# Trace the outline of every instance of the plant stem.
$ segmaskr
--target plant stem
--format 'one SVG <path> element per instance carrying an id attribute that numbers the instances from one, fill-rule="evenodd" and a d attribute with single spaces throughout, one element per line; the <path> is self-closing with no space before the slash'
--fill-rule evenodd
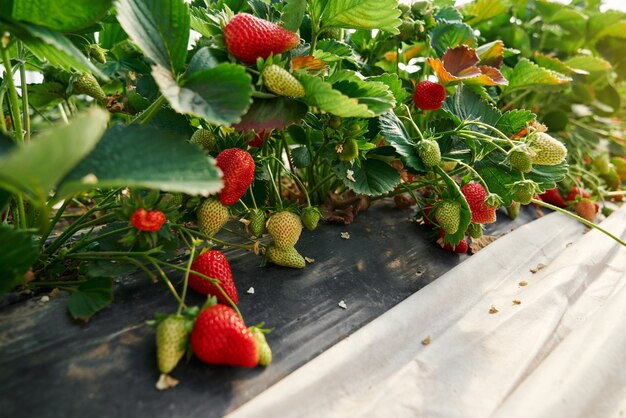
<path id="1" fill-rule="evenodd" d="M 566 210 L 542 201 L 536 199 L 532 199 L 531 202 L 533 203 L 564 214 L 580 222 L 589 227 L 597 230 L 603 233 L 611 238 L 620 244 L 626 247 L 626 242 L 625 242 L 608 231 L 602 228 L 598 225 Z"/>
<path id="2" fill-rule="evenodd" d="M 70 199 L 66 199 L 55 215 L 46 231 L 42 235 L 40 241 L 40 249 L 45 243 L 45 242 L 54 228 L 54 227 L 62 216 L 70 202 Z"/>
<path id="3" fill-rule="evenodd" d="M 22 54 L 24 49 L 21 41 L 18 41 L 17 44 L 18 51 L 18 55 L 20 58 L 20 62 L 19 67 L 21 84 L 22 102 L 22 108 L 23 124 L 25 132 L 25 140 L 30 141 L 31 130 L 30 117 L 29 106 L 28 91 L 26 81 L 26 74 L 24 57 Z"/>
<path id="4" fill-rule="evenodd" d="M 65 124 L 69 124 L 69 121 L 66 113 L 62 103 L 59 103 L 57 106 L 58 109 L 62 119 L 63 120 Z"/>
<path id="5" fill-rule="evenodd" d="M 13 79 L 13 75 L 8 47 L 0 47 L 8 85 L 9 101 L 11 108 L 11 112 L 13 120 L 15 134 L 17 139 L 20 143 L 24 142 L 23 132 L 19 110 L 19 100 L 15 84 Z"/>
<path id="6" fill-rule="evenodd" d="M 199 231 L 189 229 L 181 225 L 172 225 L 172 229 L 178 229 L 185 232 L 189 234 L 193 234 L 203 239 L 208 241 L 217 243 L 224 246 L 249 250 L 254 248 L 257 243 L 257 241 L 254 242 L 254 244 L 242 244 L 230 243 L 217 239 L 214 237 L 210 237 L 206 235 Z M 258 243 L 262 246 L 263 244 Z"/>
<path id="7" fill-rule="evenodd" d="M 189 275 L 191 270 L 191 266 L 194 260 L 196 247 L 192 244 L 191 246 L 190 255 L 185 273 L 183 284 L 183 288 L 182 293 L 177 312 L 177 316 L 181 314 L 186 296 L 188 285 Z"/>
<path id="8" fill-rule="evenodd" d="M 98 241 L 104 238 L 121 233 L 131 230 L 133 227 L 130 226 L 118 229 L 101 234 L 94 237 L 85 241 L 80 242 L 69 250 L 68 253 L 74 253 L 79 249 L 83 248 L 87 246 L 93 242 Z"/>
<path id="9" fill-rule="evenodd" d="M 144 124 L 146 123 L 159 112 L 162 106 L 167 103 L 167 99 L 163 96 L 161 96 L 156 100 L 146 109 L 135 118 L 131 123 L 135 123 Z"/>

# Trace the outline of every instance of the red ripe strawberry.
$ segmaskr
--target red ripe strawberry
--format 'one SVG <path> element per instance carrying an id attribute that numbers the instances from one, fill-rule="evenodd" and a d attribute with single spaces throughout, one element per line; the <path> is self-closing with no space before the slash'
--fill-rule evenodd
<path id="1" fill-rule="evenodd" d="M 469 183 L 461 187 L 461 191 L 465 197 L 471 210 L 472 216 L 471 221 L 482 224 L 492 223 L 496 221 L 496 209 L 492 207 L 487 206 L 484 201 L 487 196 L 487 193 L 483 186 L 477 183 Z"/>
<path id="2" fill-rule="evenodd" d="M 234 303 L 238 303 L 238 294 L 234 282 L 230 266 L 224 254 L 216 250 L 210 250 L 197 257 L 191 265 L 191 269 L 219 281 L 222 288 Z M 195 274 L 191 273 L 189 276 L 189 286 L 193 289 L 202 294 L 216 296 L 219 302 L 225 304 L 230 304 L 215 284 Z"/>
<path id="3" fill-rule="evenodd" d="M 461 254 L 467 253 L 469 247 L 466 239 L 464 238 L 457 244 L 453 247 L 450 243 L 443 244 L 442 247 L 443 248 L 447 250 L 455 252 Z M 439 237 L 441 240 L 445 236 L 445 232 L 441 229 L 439 232 Z"/>
<path id="4" fill-rule="evenodd" d="M 566 197 L 565 196 L 565 201 L 575 201 L 577 196 L 581 196 L 583 198 L 588 198 L 591 196 L 583 189 L 581 189 L 576 187 L 572 187 L 570 191 Z"/>
<path id="5" fill-rule="evenodd" d="M 266 58 L 271 54 L 277 55 L 295 47 L 300 43 L 300 37 L 295 33 L 287 30 L 266 20 L 258 18 L 246 13 L 241 13 L 232 18 L 224 28 L 224 37 L 227 49 L 235 57 L 246 64 L 251 65 L 255 64 L 258 58 Z"/>
<path id="6" fill-rule="evenodd" d="M 540 199 L 547 203 L 551 204 L 558 207 L 563 208 L 566 206 L 564 199 L 561 196 L 557 187 L 547 190 L 542 194 L 539 195 Z"/>
<path id="7" fill-rule="evenodd" d="M 190 337 L 191 345 L 196 356 L 205 363 L 212 364 L 222 364 L 252 368 L 258 365 L 259 355 L 255 339 L 253 335 L 233 309 L 224 305 L 214 305 L 201 312 L 197 319 Z"/>
<path id="8" fill-rule="evenodd" d="M 255 134 L 254 138 L 250 141 L 248 145 L 251 147 L 254 147 L 261 148 L 266 138 L 266 129 L 264 129 L 259 132 Z"/>
<path id="9" fill-rule="evenodd" d="M 576 204 L 575 209 L 576 213 L 581 217 L 591 222 L 595 222 L 596 214 L 598 211 L 598 205 L 592 201 L 586 198 L 585 198 Z"/>
<path id="10" fill-rule="evenodd" d="M 247 151 L 239 148 L 231 148 L 223 151 L 216 157 L 216 165 L 223 171 L 223 187 L 219 194 L 220 201 L 225 205 L 233 205 L 245 194 L 247 189 L 252 182 L 254 177 L 255 165 L 253 158 Z"/>
<path id="11" fill-rule="evenodd" d="M 420 82 L 416 87 L 413 98 L 415 105 L 422 110 L 436 110 L 442 107 L 442 103 L 446 97 L 445 89 L 442 85 L 425 80 Z"/>
<path id="12" fill-rule="evenodd" d="M 130 218 L 130 223 L 137 229 L 141 231 L 151 232 L 155 232 L 159 230 L 165 222 L 166 220 L 164 213 L 158 210 L 147 211 L 143 208 L 139 208 L 133 213 Z"/>

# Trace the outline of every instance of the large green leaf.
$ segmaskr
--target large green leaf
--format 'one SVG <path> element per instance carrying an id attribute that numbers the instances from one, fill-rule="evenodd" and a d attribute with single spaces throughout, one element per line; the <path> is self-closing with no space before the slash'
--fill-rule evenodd
<path id="1" fill-rule="evenodd" d="M 366 118 L 374 116 L 372 112 L 364 104 L 360 104 L 357 100 L 343 94 L 339 91 L 334 89 L 332 85 L 322 80 L 321 78 L 303 74 L 298 77 L 304 88 L 306 93 L 305 100 L 309 105 L 316 106 L 320 109 L 333 114 L 343 117 L 364 117 Z"/>
<path id="2" fill-rule="evenodd" d="M 590 73 L 611 71 L 611 64 L 607 61 L 599 57 L 594 56 L 590 55 L 579 55 L 566 60 L 565 63 L 566 65 L 572 68 L 582 70 Z"/>
<path id="3" fill-rule="evenodd" d="M 12 289 L 16 286 L 24 282 L 24 276 L 32 264 L 37 260 L 38 254 L 38 247 L 31 234 L 25 231 L 15 229 L 7 225 L 0 224 L 0 294 L 4 293 Z"/>
<path id="4" fill-rule="evenodd" d="M 372 77 L 368 78 L 368 81 L 381 82 L 387 85 L 394 97 L 397 105 L 404 103 L 407 94 L 406 91 L 402 85 L 402 81 L 398 77 L 396 74 L 386 73 L 379 76 Z"/>
<path id="5" fill-rule="evenodd" d="M 502 116 L 496 123 L 495 127 L 509 137 L 515 135 L 528 126 L 530 122 L 536 120 L 537 116 L 533 113 L 527 110 L 515 110 L 504 113 Z"/>
<path id="6" fill-rule="evenodd" d="M 255 98 L 253 103 L 247 113 L 243 116 L 241 122 L 232 126 L 239 131 L 250 130 L 260 131 L 264 129 L 276 129 L 280 130 L 292 124 L 297 123 L 305 117 L 308 110 L 308 106 L 301 102 L 285 97 L 278 97 L 271 99 L 261 99 Z"/>
<path id="7" fill-rule="evenodd" d="M 11 152 L 0 156 L 0 186 L 15 193 L 23 193 L 30 199 L 40 202 L 44 202 L 48 194 L 67 173 L 71 170 L 88 154 L 92 151 L 100 139 L 105 129 L 109 114 L 99 108 L 93 108 L 76 117 L 69 125 L 61 125 L 45 131 L 39 135 L 31 142 L 19 147 L 15 147 Z"/>
<path id="8" fill-rule="evenodd" d="M 282 12 L 281 19 L 283 22 L 283 27 L 288 30 L 294 32 L 298 30 L 302 22 L 306 8 L 307 3 L 306 0 L 286 0 Z"/>
<path id="9" fill-rule="evenodd" d="M 341 71 L 336 73 L 327 80 L 332 83 L 333 89 L 338 90 L 345 95 L 357 100 L 358 103 L 365 104 L 374 117 L 382 114 L 395 107 L 395 98 L 387 85 L 381 82 L 373 81 L 366 81 L 361 79 L 353 71 Z"/>
<path id="10" fill-rule="evenodd" d="M 389 111 L 379 117 L 380 132 L 388 143 L 392 146 L 401 157 L 405 165 L 415 170 L 422 172 L 426 171 L 422 161 L 417 152 L 414 141 L 410 137 L 404 126 L 393 111 Z"/>
<path id="11" fill-rule="evenodd" d="M 540 67 L 523 57 L 517 64 L 509 76 L 509 86 L 504 88 L 507 91 L 530 88 L 531 89 L 544 89 L 551 88 L 560 89 L 573 80 L 571 78 L 564 75 L 548 69 Z"/>
<path id="12" fill-rule="evenodd" d="M 325 7 L 321 16 L 321 27 L 337 27 L 353 29 L 362 29 L 366 30 L 375 29 L 380 29 L 395 34 L 399 33 L 398 27 L 401 23 L 399 17 L 401 13 L 397 6 L 397 0 L 327 0 Z"/>
<path id="13" fill-rule="evenodd" d="M 457 87 L 454 95 L 448 97 L 444 102 L 442 108 L 448 113 L 457 117 L 461 121 L 473 120 L 478 119 L 482 122 L 493 126 L 500 118 L 501 114 L 499 110 L 491 104 L 484 100 L 478 95 L 461 84 Z"/>
<path id="14" fill-rule="evenodd" d="M 100 0 L 96 1 L 90 0 L 3 0 L 3 4 L 0 8 L 0 16 L 14 20 L 27 22 L 46 27 L 62 32 L 68 32 L 75 31 L 90 26 L 101 18 L 104 17 L 111 6 L 113 0 Z"/>
<path id="15" fill-rule="evenodd" d="M 431 32 L 431 44 L 438 56 L 442 56 L 447 50 L 458 46 L 464 44 L 471 47 L 475 44 L 475 38 L 474 31 L 468 24 L 457 22 L 452 23 L 444 21 L 440 21 Z"/>
<path id="16" fill-rule="evenodd" d="M 508 6 L 507 1 L 497 0 L 476 0 L 463 7 L 463 13 L 469 16 L 467 22 L 468 24 L 474 26 L 480 23 L 494 18 L 499 16 L 507 10 Z"/>
<path id="17" fill-rule="evenodd" d="M 179 136 L 170 134 L 166 131 L 149 126 L 129 125 L 130 126 L 117 125 L 107 130 L 98 146 L 77 167 L 64 178 L 59 191 L 61 197 L 97 187 L 138 187 L 158 189 L 165 191 L 181 192 L 193 195 L 207 195 L 220 190 L 222 183 L 213 162 L 196 146 L 180 140 Z"/>
<path id="18" fill-rule="evenodd" d="M 187 4 L 182 0 L 118 0 L 116 4 L 118 20 L 128 35 L 143 51 L 145 55 L 156 63 L 177 73 L 184 67 L 190 31 L 190 16 Z"/>
<path id="19" fill-rule="evenodd" d="M 252 101 L 251 96 L 252 92 L 251 79 L 243 67 L 235 64 L 223 63 L 215 67 L 195 72 L 187 77 L 183 86 L 179 85 L 174 76 L 167 68 L 157 65 L 153 67 L 152 74 L 161 91 L 175 110 L 181 113 L 197 116 L 215 124 L 231 124 L 239 122 L 242 116 L 248 109 Z"/>
<path id="20" fill-rule="evenodd" d="M 41 60 L 47 60 L 51 65 L 68 71 L 77 70 L 83 72 L 90 72 L 96 75 L 103 80 L 107 80 L 106 75 L 93 65 L 85 55 L 67 38 L 61 34 L 45 27 L 27 23 L 13 22 L 7 27 L 21 39 L 31 52 Z"/>
<path id="21" fill-rule="evenodd" d="M 380 195 L 391 191 L 401 182 L 401 177 L 397 170 L 381 160 L 375 159 L 360 160 L 359 164 L 352 165 L 349 163 L 337 161 L 332 167 L 333 171 L 344 184 L 347 187 L 359 194 L 368 195 Z"/>
<path id="22" fill-rule="evenodd" d="M 110 277 L 95 277 L 81 284 L 75 292 L 69 298 L 67 306 L 70 313 L 74 319 L 86 321 L 97 312 L 109 305 L 113 299 L 113 293 L 112 289 L 113 281 Z"/>

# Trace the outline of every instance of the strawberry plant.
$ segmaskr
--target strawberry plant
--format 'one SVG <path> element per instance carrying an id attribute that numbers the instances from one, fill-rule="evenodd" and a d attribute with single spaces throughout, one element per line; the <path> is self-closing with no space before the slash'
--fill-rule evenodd
<path id="1" fill-rule="evenodd" d="M 626 171 L 621 103 L 625 61 L 619 49 L 626 14 L 600 11 L 597 2 L 577 2 L 569 7 L 544 1 L 475 1 L 457 10 L 450 1 L 420 1 L 408 6 L 392 0 L 326 0 L 242 1 L 124 0 L 93 2 L 85 0 L 13 0 L 0 4 L 0 51 L 4 70 L 0 92 L 0 291 L 58 288 L 71 293 L 68 309 L 73 318 L 86 321 L 113 300 L 113 278 L 138 268 L 154 281 L 161 281 L 178 305 L 177 311 L 157 316 L 155 322 L 159 370 L 168 375 L 188 351 L 205 362 L 253 367 L 270 363 L 272 356 L 265 329 L 247 326 L 237 306 L 239 294 L 223 247 L 247 249 L 260 263 L 302 269 L 307 260 L 296 250 L 301 234 L 315 229 L 320 221 L 350 222 L 373 201 L 387 198 L 417 207 L 416 216 L 434 230 L 432 236 L 444 249 L 466 254 L 469 238 L 481 237 L 484 224 L 494 223 L 501 205 L 513 216 L 521 205 L 532 203 L 560 211 L 575 210 L 577 218 L 591 227 L 604 200 L 620 198 Z M 211 298 L 202 309 L 186 305 L 188 287 Z M 185 249 L 183 264 L 170 261 Z M 36 74 L 42 82 L 29 83 L 28 74 Z M 236 218 L 245 228 L 232 227 Z"/>

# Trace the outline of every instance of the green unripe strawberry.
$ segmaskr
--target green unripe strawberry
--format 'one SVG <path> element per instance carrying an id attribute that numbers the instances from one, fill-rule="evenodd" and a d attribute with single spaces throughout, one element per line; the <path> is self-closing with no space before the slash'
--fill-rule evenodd
<path id="1" fill-rule="evenodd" d="M 539 131 L 532 139 L 530 143 L 533 153 L 532 160 L 533 164 L 540 165 L 558 165 L 564 160 L 567 154 L 567 148 L 559 141 L 547 134 Z"/>
<path id="2" fill-rule="evenodd" d="M 329 120 L 328 125 L 331 129 L 335 130 L 339 130 L 341 128 L 342 124 L 342 118 L 338 116 L 334 115 L 332 115 Z"/>
<path id="3" fill-rule="evenodd" d="M 188 331 L 186 325 L 185 320 L 182 316 L 172 315 L 159 322 L 156 328 L 157 359 L 159 370 L 163 373 L 168 374 L 174 369 L 186 351 L 188 336 Z"/>
<path id="4" fill-rule="evenodd" d="M 532 199 L 536 194 L 537 186 L 535 182 L 528 180 L 520 181 L 515 183 L 512 188 L 513 197 L 515 201 L 523 205 L 526 205 L 530 203 Z"/>
<path id="5" fill-rule="evenodd" d="M 218 200 L 214 198 L 207 198 L 200 206 L 197 211 L 197 222 L 201 232 L 209 237 L 214 235 L 227 223 L 230 214 L 228 207 L 223 204 Z"/>
<path id="6" fill-rule="evenodd" d="M 458 230 L 460 223 L 461 206 L 460 203 L 452 200 L 444 200 L 438 204 L 435 210 L 435 215 L 438 223 L 443 230 L 449 235 L 455 234 Z"/>
<path id="7" fill-rule="evenodd" d="M 467 232 L 469 236 L 475 239 L 481 238 L 483 235 L 483 226 L 484 225 L 473 222 L 472 221 L 468 227 Z"/>
<path id="8" fill-rule="evenodd" d="M 518 216 L 520 211 L 521 205 L 519 202 L 514 201 L 511 205 L 506 207 L 507 213 L 510 219 L 515 220 Z"/>
<path id="9" fill-rule="evenodd" d="M 412 19 L 408 18 L 403 20 L 399 28 L 400 33 L 397 35 L 399 40 L 406 42 L 412 39 L 414 35 L 414 23 L 415 23 Z"/>
<path id="10" fill-rule="evenodd" d="M 606 175 L 610 173 L 611 169 L 611 166 L 608 154 L 604 153 L 596 157 L 593 161 L 593 165 L 597 172 L 602 175 Z"/>
<path id="11" fill-rule="evenodd" d="M 338 149 L 339 150 L 338 157 L 340 161 L 347 162 L 353 161 L 358 155 L 358 143 L 356 139 L 352 138 L 347 138 L 344 142 Z"/>
<path id="12" fill-rule="evenodd" d="M 510 164 L 513 168 L 518 170 L 523 173 L 529 173 L 532 169 L 532 164 L 533 160 L 530 154 L 521 149 L 515 149 L 510 152 L 508 159 Z"/>
<path id="13" fill-rule="evenodd" d="M 267 256 L 269 261 L 277 265 L 287 267 L 301 269 L 305 267 L 306 263 L 304 259 L 293 246 L 284 248 L 278 247 L 275 243 L 271 243 L 267 248 Z"/>
<path id="14" fill-rule="evenodd" d="M 264 211 L 260 209 L 251 209 L 249 215 L 248 219 L 250 222 L 249 226 L 251 234 L 259 238 L 263 234 L 265 227 L 266 220 Z"/>
<path id="15" fill-rule="evenodd" d="M 94 59 L 98 62 L 104 64 L 106 64 L 107 60 L 106 59 L 106 53 L 108 50 L 101 47 L 101 46 L 97 44 L 93 44 L 89 46 L 89 50 L 88 50 L 90 57 Z"/>
<path id="16" fill-rule="evenodd" d="M 423 140 L 418 143 L 417 148 L 418 153 L 423 163 L 427 167 L 432 167 L 438 165 L 441 161 L 441 154 L 439 144 L 434 140 Z"/>
<path id="17" fill-rule="evenodd" d="M 292 75 L 284 69 L 276 65 L 273 64 L 268 66 L 263 70 L 262 75 L 263 83 L 268 90 L 278 95 L 297 98 L 305 96 L 305 91 L 301 83 Z"/>
<path id="18" fill-rule="evenodd" d="M 269 219 L 266 226 L 267 231 L 271 236 L 276 247 L 286 249 L 294 246 L 297 242 L 302 231 L 302 223 L 300 217 L 295 213 L 288 211 L 281 211 L 272 215 Z"/>
<path id="19" fill-rule="evenodd" d="M 341 40 L 341 28 L 333 27 L 325 29 L 320 35 L 319 38 L 322 39 L 326 39 Z"/>
<path id="20" fill-rule="evenodd" d="M 259 357 L 258 365 L 262 366 L 266 366 L 270 364 L 272 360 L 272 354 L 271 349 L 262 330 L 255 326 L 256 327 L 250 327 L 248 328 L 251 332 L 255 340 L 258 353 Z"/>
<path id="21" fill-rule="evenodd" d="M 106 99 L 106 95 L 93 75 L 89 73 L 83 73 L 78 76 L 74 82 L 73 87 L 75 93 L 88 95 L 101 102 L 102 102 Z"/>
<path id="22" fill-rule="evenodd" d="M 315 230 L 321 217 L 321 212 L 315 207 L 309 206 L 302 211 L 301 220 L 305 227 L 310 231 Z"/>
<path id="23" fill-rule="evenodd" d="M 210 130 L 206 129 L 197 129 L 193 134 L 189 141 L 189 142 L 197 145 L 208 151 L 212 151 L 215 147 L 216 143 L 216 139 L 214 135 Z"/>
<path id="24" fill-rule="evenodd" d="M 166 207 L 179 208 L 183 205 L 184 197 L 185 196 L 181 193 L 166 193 L 161 199 L 161 203 L 165 205 Z"/>
<path id="25" fill-rule="evenodd" d="M 442 167 L 445 172 L 449 172 L 453 170 L 457 167 L 458 163 L 455 161 L 446 161 L 442 163 Z"/>

